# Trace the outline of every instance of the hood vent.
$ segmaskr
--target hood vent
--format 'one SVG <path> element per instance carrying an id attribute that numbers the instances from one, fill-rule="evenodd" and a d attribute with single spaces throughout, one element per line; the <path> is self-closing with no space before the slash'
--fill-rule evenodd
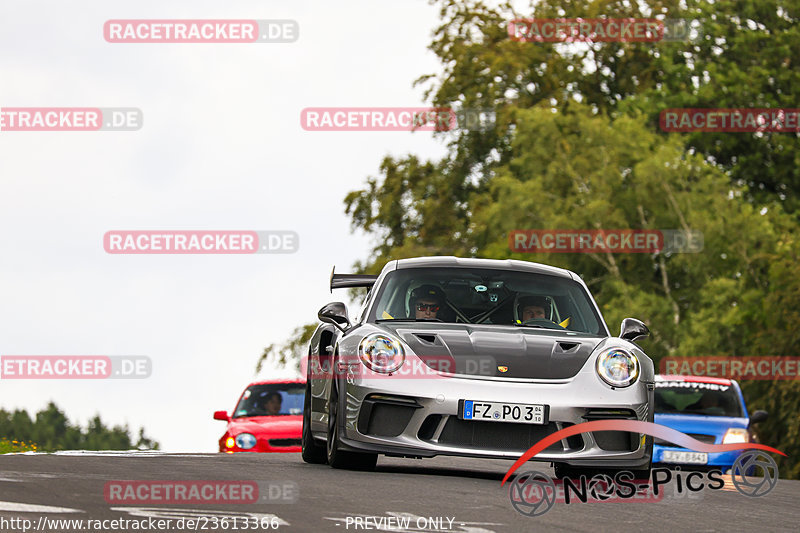
<path id="1" fill-rule="evenodd" d="M 565 354 L 570 353 L 577 350 L 581 343 L 573 342 L 556 342 L 554 349 L 554 353 L 558 353 Z"/>
<path id="2" fill-rule="evenodd" d="M 422 341 L 430 344 L 434 344 L 436 340 L 436 335 L 432 334 L 428 334 L 414 333 L 415 337 Z"/>

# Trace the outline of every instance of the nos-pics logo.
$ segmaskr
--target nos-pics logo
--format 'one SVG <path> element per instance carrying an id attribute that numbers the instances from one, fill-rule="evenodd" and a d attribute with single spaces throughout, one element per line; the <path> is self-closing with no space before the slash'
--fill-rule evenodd
<path id="1" fill-rule="evenodd" d="M 518 474 L 509 486 L 509 497 L 512 505 L 519 513 L 531 517 L 539 516 L 547 512 L 560 500 L 569 505 L 574 499 L 586 504 L 590 498 L 595 501 L 624 501 L 634 498 L 646 501 L 659 501 L 663 494 L 660 489 L 673 480 L 673 471 L 665 468 L 651 469 L 649 480 L 636 480 L 633 473 L 626 471 L 616 472 L 613 476 L 602 474 L 589 478 L 582 476 L 578 479 L 565 478 L 559 483 L 543 472 L 529 471 Z M 731 477 L 734 487 L 742 494 L 749 497 L 761 497 L 772 491 L 778 480 L 778 465 L 764 450 L 786 456 L 778 450 L 764 445 L 752 443 L 741 443 L 721 445 L 705 444 L 671 428 L 648 422 L 624 420 L 606 420 L 579 424 L 554 433 L 531 447 L 509 470 L 503 480 L 502 485 L 523 464 L 552 443 L 566 437 L 591 431 L 626 431 L 654 436 L 691 450 L 710 453 L 734 450 L 746 450 L 736 460 L 731 470 Z M 681 472 L 678 466 L 674 473 L 677 487 L 673 489 L 678 493 L 701 491 L 705 489 L 718 490 L 726 486 L 720 470 L 710 470 L 706 478 L 702 472 Z"/>

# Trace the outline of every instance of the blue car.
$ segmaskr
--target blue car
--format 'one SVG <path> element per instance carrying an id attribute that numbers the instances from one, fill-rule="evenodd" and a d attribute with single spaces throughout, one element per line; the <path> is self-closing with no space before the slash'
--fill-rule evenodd
<path id="1" fill-rule="evenodd" d="M 767 411 L 756 411 L 749 416 L 739 384 L 734 380 L 698 376 L 656 375 L 655 404 L 655 422 L 685 433 L 702 442 L 712 444 L 724 444 L 756 441 L 752 431 L 752 425 L 767 419 Z M 656 438 L 654 442 L 653 462 L 665 466 L 680 465 L 683 469 L 687 465 L 700 469 L 715 468 L 727 473 L 743 450 L 718 453 L 695 452 Z"/>

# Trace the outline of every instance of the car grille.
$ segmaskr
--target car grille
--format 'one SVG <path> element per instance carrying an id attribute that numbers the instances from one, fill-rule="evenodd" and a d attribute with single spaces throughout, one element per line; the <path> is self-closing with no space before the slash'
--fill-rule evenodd
<path id="1" fill-rule="evenodd" d="M 497 422 L 465 421 L 450 415 L 438 440 L 439 444 L 482 449 L 523 452 L 539 441 L 558 430 L 556 424 L 539 425 Z M 559 441 L 547 448 L 548 451 L 563 451 L 563 444 Z"/>
<path id="2" fill-rule="evenodd" d="M 598 447 L 607 451 L 633 451 L 637 449 L 638 445 L 638 434 L 621 431 L 594 431 L 592 434 Z"/>
<path id="3" fill-rule="evenodd" d="M 696 434 L 689 434 L 687 435 L 703 443 L 708 444 L 714 444 L 716 440 L 716 436 L 712 435 Z M 659 438 L 654 438 L 654 444 L 665 446 L 678 446 L 673 443 Z"/>
<path id="4" fill-rule="evenodd" d="M 438 414 L 434 415 L 429 415 L 425 420 L 421 426 L 418 432 L 418 438 L 422 440 L 430 441 L 434 436 L 435 432 L 439 425 L 443 416 Z"/>
<path id="5" fill-rule="evenodd" d="M 295 438 L 287 438 L 285 439 L 270 439 L 269 442 L 270 446 L 275 447 L 284 447 L 301 446 L 301 439 Z"/>
<path id="6" fill-rule="evenodd" d="M 637 420 L 636 412 L 630 409 L 607 409 L 594 408 L 588 409 L 582 417 L 588 421 L 614 419 L 618 419 Z"/>
<path id="7" fill-rule="evenodd" d="M 358 429 L 362 434 L 383 437 L 396 437 L 403 433 L 418 406 L 408 406 L 364 401 L 364 407 L 361 411 L 358 423 Z"/>
<path id="8" fill-rule="evenodd" d="M 638 445 L 638 435 L 634 433 L 623 432 L 619 431 L 596 431 L 592 433 L 598 448 L 608 451 L 633 451 L 637 449 Z M 616 409 L 595 408 L 587 410 L 583 417 L 586 421 L 611 420 L 638 420 L 635 411 L 628 409 Z"/>

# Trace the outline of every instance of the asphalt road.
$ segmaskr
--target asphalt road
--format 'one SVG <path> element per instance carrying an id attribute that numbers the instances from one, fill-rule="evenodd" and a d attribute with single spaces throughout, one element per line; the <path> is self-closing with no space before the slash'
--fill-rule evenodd
<path id="1" fill-rule="evenodd" d="M 664 489 L 662 501 L 646 502 L 634 499 L 623 502 L 558 503 L 541 516 L 525 517 L 512 506 L 507 486 L 499 484 L 511 461 L 444 458 L 418 460 L 380 457 L 376 472 L 351 472 L 303 463 L 298 454 L 122 454 L 72 453 L 0 456 L 0 531 L 93 531 L 275 531 L 300 532 L 389 531 L 481 533 L 531 531 L 724 531 L 797 531 L 800 514 L 800 481 L 780 480 L 771 492 L 761 497 L 743 496 L 727 481 L 724 488 L 677 495 L 674 483 Z M 257 482 L 266 499 L 270 487 L 275 488 L 274 498 L 295 499 L 294 503 L 202 503 L 158 504 L 145 502 L 109 503 L 103 490 L 119 480 L 232 480 Z M 88 520 L 148 520 L 155 527 L 142 529 L 108 522 L 95 529 Z M 529 463 L 547 474 L 553 473 L 544 463 Z M 80 526 L 56 523 L 52 520 L 81 520 Z M 157 519 L 171 519 L 170 528 L 158 527 Z M 267 527 L 255 529 L 255 520 Z M 191 529 L 186 518 L 196 520 Z"/>

